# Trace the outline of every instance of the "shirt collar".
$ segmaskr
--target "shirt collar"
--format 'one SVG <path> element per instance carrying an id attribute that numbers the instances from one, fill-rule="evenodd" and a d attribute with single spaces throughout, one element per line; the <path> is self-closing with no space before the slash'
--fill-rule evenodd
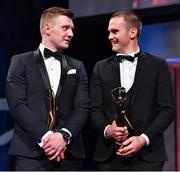
<path id="1" fill-rule="evenodd" d="M 140 52 L 140 48 L 138 47 L 139 48 L 135 51 L 128 54 L 126 54 L 127 55 L 134 57 L 135 55 L 136 54 Z M 117 53 L 117 55 L 126 55 L 121 53 Z"/>
<path id="2" fill-rule="evenodd" d="M 42 55 L 44 60 L 45 60 L 44 53 L 44 49 L 46 48 L 50 50 L 52 50 L 43 44 L 41 43 L 40 42 L 39 49 Z"/>
<path id="3" fill-rule="evenodd" d="M 44 60 L 45 60 L 44 54 L 44 50 L 45 46 L 41 43 L 40 42 L 39 49 L 42 55 Z"/>

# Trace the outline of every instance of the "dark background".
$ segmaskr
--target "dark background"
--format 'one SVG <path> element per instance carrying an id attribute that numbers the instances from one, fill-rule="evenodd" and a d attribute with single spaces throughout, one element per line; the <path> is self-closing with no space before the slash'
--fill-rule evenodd
<path id="1" fill-rule="evenodd" d="M 11 57 L 15 54 L 33 50 L 38 47 L 41 40 L 39 29 L 39 21 L 41 13 L 47 8 L 53 6 L 61 6 L 65 8 L 69 6 L 68 0 L 28 0 L 24 1 L 18 0 L 1 0 L 0 21 L 1 21 L 0 30 L 1 35 L 0 44 L 0 99 L 6 99 L 5 90 L 5 81 L 10 62 Z M 111 13 L 107 14 L 82 17 L 74 19 L 75 28 L 74 33 L 75 36 L 69 49 L 65 51 L 66 54 L 75 58 L 83 61 L 87 71 L 89 79 L 95 62 L 108 57 L 112 54 L 111 50 L 111 46 L 107 38 L 108 36 L 107 29 L 109 18 Z M 180 5 L 176 4 L 177 5 L 164 6 L 146 9 L 139 9 L 135 10 L 141 17 L 144 25 L 148 27 L 152 25 L 176 22 L 180 20 Z M 85 170 L 94 170 L 96 166 L 91 160 L 93 153 L 94 144 L 96 136 L 95 131 L 94 133 L 88 121 L 84 128 L 84 137 L 87 147 L 87 158 L 85 161 L 84 166 Z M 0 170 L 13 170 L 13 158 L 7 155 L 9 142 L 1 144 L 3 136 L 0 139 Z M 8 111 L 0 107 L 1 122 L 0 129 L 0 136 L 13 129 L 13 122 Z M 141 45 L 145 47 L 146 37 L 141 40 Z M 3 139 L 7 139 L 6 134 Z M 175 57 L 170 55 L 167 57 Z M 151 33 L 151 30 L 147 32 Z M 157 52 L 161 54 L 163 52 Z M 170 168 L 174 170 L 174 167 Z"/>

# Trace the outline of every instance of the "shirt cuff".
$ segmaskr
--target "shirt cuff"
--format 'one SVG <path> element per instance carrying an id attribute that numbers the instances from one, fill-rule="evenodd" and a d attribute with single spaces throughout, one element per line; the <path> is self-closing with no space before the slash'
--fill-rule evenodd
<path id="1" fill-rule="evenodd" d="M 109 138 L 106 134 L 107 128 L 111 126 L 109 125 L 107 125 L 104 130 L 104 136 L 107 140 Z"/>
<path id="2" fill-rule="evenodd" d="M 60 129 L 68 133 L 72 139 L 72 134 L 71 133 L 68 129 L 64 128 Z"/>
<path id="3" fill-rule="evenodd" d="M 37 144 L 41 147 L 43 147 L 44 143 L 44 139 L 49 135 L 53 133 L 53 132 L 49 130 L 49 131 L 45 133 L 41 139 L 41 141 Z"/>
<path id="4" fill-rule="evenodd" d="M 143 133 L 143 134 L 140 135 L 145 139 L 146 145 L 147 147 L 150 143 L 150 141 L 147 135 Z"/>

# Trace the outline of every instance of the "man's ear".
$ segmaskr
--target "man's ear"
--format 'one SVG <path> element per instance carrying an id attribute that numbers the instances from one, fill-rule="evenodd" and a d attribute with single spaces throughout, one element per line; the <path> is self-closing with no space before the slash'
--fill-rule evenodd
<path id="1" fill-rule="evenodd" d="M 133 39 L 136 37 L 137 37 L 138 33 L 138 32 L 137 28 L 131 28 L 129 31 L 130 38 Z"/>
<path id="2" fill-rule="evenodd" d="M 45 23 L 43 27 L 44 33 L 46 33 L 48 36 L 50 33 L 50 28 L 48 23 Z"/>

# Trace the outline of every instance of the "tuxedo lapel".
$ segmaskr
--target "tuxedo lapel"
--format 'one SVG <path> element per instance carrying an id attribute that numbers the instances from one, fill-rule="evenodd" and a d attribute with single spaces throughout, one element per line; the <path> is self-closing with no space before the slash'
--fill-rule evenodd
<path id="1" fill-rule="evenodd" d="M 47 90 L 50 88 L 51 88 L 49 79 L 47 71 L 44 63 L 43 58 L 39 50 L 40 49 L 38 49 L 34 51 L 34 55 L 35 59 L 37 62 L 41 75 L 43 79 L 43 81 Z"/>
<path id="2" fill-rule="evenodd" d="M 108 59 L 110 60 L 108 63 L 109 67 L 110 65 L 110 70 L 108 70 L 109 72 L 108 80 L 110 80 L 110 83 L 108 91 L 109 91 L 108 95 L 110 94 L 111 97 L 108 98 L 112 99 L 113 105 L 112 114 L 114 115 L 109 115 L 109 117 L 108 117 L 110 121 L 113 121 L 115 118 L 116 111 L 114 101 L 112 97 L 111 92 L 114 88 L 119 87 L 121 86 L 120 79 L 120 71 L 119 62 L 117 60 L 116 55 L 113 55 L 112 58 Z"/>
<path id="3" fill-rule="evenodd" d="M 67 73 L 70 68 L 69 66 L 68 68 L 67 60 L 65 56 L 66 55 L 62 55 L 61 66 L 61 77 L 57 92 L 56 97 L 58 97 L 59 96 L 65 81 L 67 76 Z"/>
<path id="4" fill-rule="evenodd" d="M 112 62 L 111 69 L 111 76 L 109 76 L 113 78 L 112 81 L 113 81 L 112 85 L 113 89 L 117 87 L 121 86 L 120 79 L 120 69 L 119 64 L 115 55 L 112 57 L 112 61 L 111 64 Z"/>
<path id="5" fill-rule="evenodd" d="M 136 100 L 135 99 L 138 89 L 139 85 L 141 81 L 141 79 L 143 72 L 144 66 L 146 59 L 145 54 L 142 52 L 141 51 L 138 57 L 137 67 L 136 69 L 134 82 L 132 90 L 132 94 L 130 104 L 134 104 L 132 103 Z"/>

